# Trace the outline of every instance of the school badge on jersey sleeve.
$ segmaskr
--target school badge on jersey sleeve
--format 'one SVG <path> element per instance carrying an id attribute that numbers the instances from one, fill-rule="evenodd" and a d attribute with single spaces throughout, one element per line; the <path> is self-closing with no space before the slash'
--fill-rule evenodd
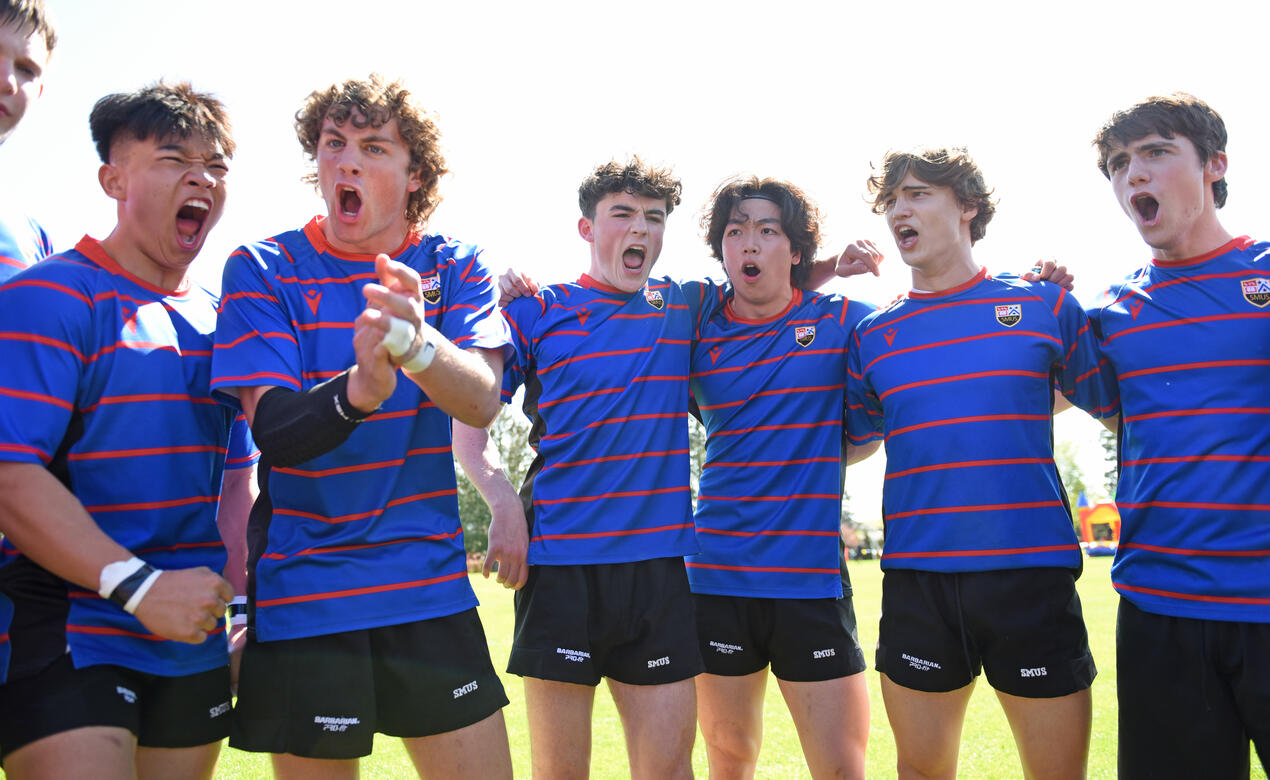
<path id="1" fill-rule="evenodd" d="M 656 309 L 660 310 L 665 306 L 665 301 L 660 291 L 648 288 L 646 288 L 644 294 L 647 302 Z"/>
<path id="2" fill-rule="evenodd" d="M 1259 277 L 1250 279 L 1241 280 L 1240 284 L 1243 296 L 1248 302 L 1260 308 L 1264 308 L 1270 301 L 1270 279 Z"/>
<path id="3" fill-rule="evenodd" d="M 1022 309 L 1021 304 L 1015 304 L 1005 304 L 995 306 L 995 317 L 998 322 L 1008 327 L 1012 327 L 1022 320 Z"/>
<path id="4" fill-rule="evenodd" d="M 435 304 L 441 299 L 441 284 L 438 275 L 434 274 L 421 279 L 421 286 L 423 298 L 429 303 Z"/>
<path id="5" fill-rule="evenodd" d="M 814 341 L 816 333 L 816 329 L 815 325 L 806 325 L 802 326 L 795 326 L 794 331 L 794 336 L 795 340 L 800 346 L 805 347 L 809 345 Z"/>

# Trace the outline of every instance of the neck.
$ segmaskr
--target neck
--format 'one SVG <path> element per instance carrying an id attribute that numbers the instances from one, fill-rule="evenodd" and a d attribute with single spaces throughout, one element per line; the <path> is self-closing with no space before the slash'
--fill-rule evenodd
<path id="1" fill-rule="evenodd" d="M 180 291 L 185 286 L 188 274 L 188 266 L 181 266 L 177 268 L 167 268 L 151 259 L 139 246 L 125 235 L 121 227 L 117 226 L 110 235 L 100 242 L 100 246 L 123 270 L 151 286 L 167 291 Z"/>
<path id="2" fill-rule="evenodd" d="M 749 320 L 764 320 L 778 315 L 788 307 L 793 297 L 793 289 L 785 286 L 778 295 L 767 301 L 756 301 L 743 298 L 738 294 L 734 294 L 732 301 L 732 309 L 737 316 Z"/>
<path id="3" fill-rule="evenodd" d="M 1162 247 L 1152 247 L 1152 254 L 1155 259 L 1165 261 L 1176 261 L 1189 259 L 1208 254 L 1229 242 L 1234 238 L 1221 224 L 1215 213 L 1211 213 L 1171 245 Z"/>
<path id="4" fill-rule="evenodd" d="M 939 292 L 957 287 L 966 283 L 979 273 L 980 267 L 974 262 L 969 245 L 955 252 L 941 256 L 926 264 L 912 267 L 912 283 L 914 289 L 930 292 Z"/>

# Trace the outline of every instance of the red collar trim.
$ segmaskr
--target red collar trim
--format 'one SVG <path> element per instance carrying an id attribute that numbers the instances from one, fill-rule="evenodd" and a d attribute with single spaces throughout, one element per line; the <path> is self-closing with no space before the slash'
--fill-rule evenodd
<path id="1" fill-rule="evenodd" d="M 969 289 L 988 278 L 986 267 L 981 267 L 979 271 L 976 275 L 966 282 L 953 288 L 934 292 L 930 292 L 914 290 L 910 290 L 907 297 L 916 300 L 927 300 L 945 297 L 957 294 Z"/>
<path id="2" fill-rule="evenodd" d="M 304 235 L 319 254 L 328 254 L 339 259 L 360 262 L 373 262 L 379 253 L 347 253 L 333 247 L 328 243 L 323 230 L 323 226 L 327 218 L 322 216 L 315 216 L 303 229 Z M 396 258 L 413 245 L 420 243 L 422 236 L 419 232 L 411 231 L 407 235 L 402 244 L 392 251 L 387 253 L 390 258 Z"/>
<path id="3" fill-rule="evenodd" d="M 109 273 L 123 277 L 149 291 L 163 296 L 183 298 L 189 294 L 191 285 L 188 278 L 184 280 L 181 288 L 176 290 L 166 289 L 150 283 L 136 276 L 119 265 L 101 246 L 99 241 L 85 234 L 76 245 L 75 250 L 87 257 Z"/>
<path id="4" fill-rule="evenodd" d="M 647 283 L 639 290 L 634 293 L 628 293 L 605 284 L 589 276 L 589 274 L 583 273 L 579 278 L 577 283 L 583 287 L 601 292 L 612 294 L 629 296 L 647 289 Z"/>
<path id="5" fill-rule="evenodd" d="M 1244 249 L 1254 243 L 1249 236 L 1239 236 L 1210 252 L 1200 256 L 1172 261 L 1152 259 L 1152 264 L 1157 267 L 1164 268 L 1177 268 L 1197 265 L 1237 249 Z"/>

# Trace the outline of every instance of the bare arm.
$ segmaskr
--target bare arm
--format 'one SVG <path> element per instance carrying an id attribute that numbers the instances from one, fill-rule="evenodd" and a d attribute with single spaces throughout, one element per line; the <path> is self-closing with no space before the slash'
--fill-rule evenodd
<path id="1" fill-rule="evenodd" d="M 858 240 L 848 245 L 840 254 L 817 260 L 811 265 L 809 275 L 804 284 L 804 289 L 817 290 L 835 277 L 848 277 L 868 272 L 876 276 L 880 274 L 879 265 L 885 257 L 870 240 Z"/>
<path id="2" fill-rule="evenodd" d="M 227 469 L 224 474 L 218 512 L 216 521 L 228 554 L 224 576 L 233 587 L 235 594 L 242 595 L 246 593 L 246 569 L 247 553 L 246 532 L 249 515 L 258 493 L 256 482 L 256 466 L 245 468 Z"/>
<path id="3" fill-rule="evenodd" d="M 483 497 L 491 511 L 491 523 L 488 532 L 489 546 L 482 574 L 488 578 L 497 561 L 497 581 L 508 588 L 519 589 L 525 584 L 528 574 L 526 559 L 528 543 L 528 525 L 520 498 L 501 466 L 498 450 L 487 429 L 471 427 L 455 420 L 453 427 L 454 453 L 465 473 Z"/>
<path id="4" fill-rule="evenodd" d="M 101 570 L 110 563 L 130 560 L 134 555 L 104 533 L 76 498 L 49 471 L 36 464 L 0 462 L 0 529 L 27 557 L 54 574 L 91 591 L 99 590 Z M 227 581 L 204 566 L 190 569 L 164 570 L 136 608 L 135 616 L 153 633 L 173 640 L 197 644 L 202 643 L 225 611 L 225 603 L 232 599 L 233 589 Z"/>
<path id="5" fill-rule="evenodd" d="M 881 444 L 881 440 L 875 440 L 863 445 L 856 445 L 848 443 L 846 448 L 847 460 L 848 465 L 856 463 L 866 459 L 875 453 L 879 448 Z"/>

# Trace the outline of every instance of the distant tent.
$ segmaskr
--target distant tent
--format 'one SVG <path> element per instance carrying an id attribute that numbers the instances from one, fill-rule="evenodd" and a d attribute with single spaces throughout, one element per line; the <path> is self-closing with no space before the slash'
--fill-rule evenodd
<path id="1" fill-rule="evenodd" d="M 1088 551 L 1095 548 L 1113 551 L 1119 542 L 1121 519 L 1117 508 L 1113 501 L 1100 501 L 1090 506 L 1082 492 L 1078 504 L 1078 513 L 1081 530 L 1082 547 Z"/>

